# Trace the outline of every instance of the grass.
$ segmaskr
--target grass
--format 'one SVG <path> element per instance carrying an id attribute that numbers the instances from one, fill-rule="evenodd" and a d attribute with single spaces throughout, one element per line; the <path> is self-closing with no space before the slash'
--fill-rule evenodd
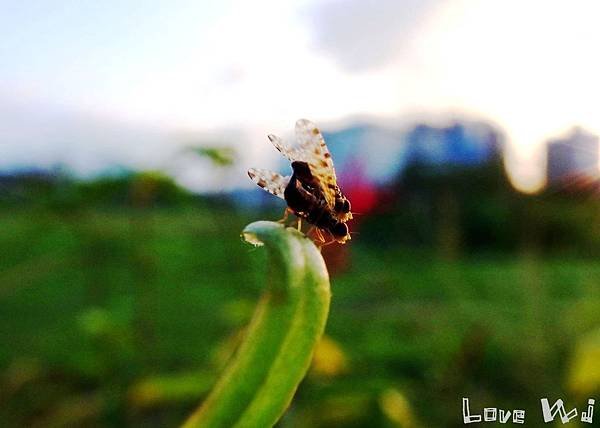
<path id="1" fill-rule="evenodd" d="M 188 208 L 176 210 L 93 209 L 59 213 L 46 210 L 7 209 L 0 213 L 0 342 L 0 425 L 45 425 L 62 421 L 95 425 L 170 426 L 180 423 L 207 391 L 232 352 L 260 294 L 266 255 L 240 242 L 240 230 L 252 220 L 271 217 L 255 213 L 240 213 L 223 209 Z M 388 391 L 401 392 L 418 422 L 426 426 L 459 426 L 460 398 L 467 395 L 476 406 L 490 405 L 539 411 L 539 398 L 546 395 L 578 403 L 565 386 L 571 355 L 581 336 L 600 327 L 600 265 L 591 260 L 541 258 L 526 253 L 515 256 L 492 254 L 470 256 L 451 263 L 437 258 L 428 252 L 399 247 L 379 248 L 362 244 L 359 236 L 350 245 L 348 268 L 333 275 L 331 311 L 326 332 L 348 363 L 326 374 L 313 371 L 301 386 L 297 397 L 280 426 L 392 426 L 396 422 L 380 397 L 396 397 Z"/>

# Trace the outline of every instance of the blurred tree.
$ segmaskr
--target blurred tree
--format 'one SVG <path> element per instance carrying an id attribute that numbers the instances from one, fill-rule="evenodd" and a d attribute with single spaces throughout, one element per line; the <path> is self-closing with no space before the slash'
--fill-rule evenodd
<path id="1" fill-rule="evenodd" d="M 412 164 L 397 178 L 392 187 L 392 201 L 377 215 L 366 218 L 361 239 L 378 246 L 403 245 L 433 248 L 444 258 L 452 259 L 464 252 L 497 251 L 510 252 L 525 249 L 529 252 L 564 253 L 592 256 L 600 254 L 600 202 L 592 188 L 586 192 L 571 193 L 548 191 L 535 195 L 525 195 L 515 190 L 508 180 L 501 159 L 496 159 L 485 164 L 467 167 Z"/>

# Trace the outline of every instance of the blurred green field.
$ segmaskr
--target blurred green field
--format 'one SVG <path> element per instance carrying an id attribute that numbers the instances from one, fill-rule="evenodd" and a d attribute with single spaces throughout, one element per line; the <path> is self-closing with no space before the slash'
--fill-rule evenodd
<path id="1" fill-rule="evenodd" d="M 261 292 L 266 254 L 241 242 L 238 234 L 248 222 L 263 218 L 277 218 L 278 213 L 238 212 L 228 207 L 198 204 L 175 208 L 85 208 L 58 210 L 31 207 L 3 209 L 0 215 L 0 342 L 0 426 L 176 426 L 204 397 L 233 350 Z M 318 349 L 314 365 L 280 427 L 460 426 L 461 397 L 470 397 L 475 407 L 525 408 L 535 421 L 539 413 L 539 397 L 549 396 L 580 404 L 599 390 L 600 360 L 583 379 L 577 371 L 589 348 L 598 352 L 600 345 L 593 335 L 600 325 L 600 265 L 591 260 L 542 257 L 526 250 L 516 254 L 472 254 L 455 261 L 443 261 L 430 250 L 368 245 L 358 236 L 347 246 L 349 262 L 332 277 L 333 301 L 324 343 Z"/>

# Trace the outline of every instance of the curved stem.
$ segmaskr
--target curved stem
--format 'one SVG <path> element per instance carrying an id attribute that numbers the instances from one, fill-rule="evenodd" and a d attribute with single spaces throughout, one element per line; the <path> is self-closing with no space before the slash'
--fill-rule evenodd
<path id="1" fill-rule="evenodd" d="M 285 411 L 310 364 L 314 348 L 324 330 L 329 309 L 330 293 L 328 274 L 320 253 L 314 244 L 297 231 L 274 222 L 259 221 L 248 225 L 242 233 L 246 241 L 258 245 L 265 245 L 269 254 L 269 265 L 266 289 L 260 300 L 244 339 L 231 363 L 227 367 L 208 398 L 184 424 L 185 428 L 198 427 L 266 427 L 274 425 Z"/>

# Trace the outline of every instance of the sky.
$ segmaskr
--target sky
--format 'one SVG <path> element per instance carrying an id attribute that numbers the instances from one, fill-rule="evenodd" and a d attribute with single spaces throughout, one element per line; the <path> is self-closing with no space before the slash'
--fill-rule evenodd
<path id="1" fill-rule="evenodd" d="M 507 165 L 519 189 L 534 190 L 543 182 L 543 143 L 577 125 L 599 134 L 600 65 L 598 20 L 600 5 L 597 1 L 509 0 L 399 0 L 291 1 L 105 0 L 97 2 L 83 0 L 19 1 L 0 0 L 0 169 L 23 165 L 49 166 L 62 163 L 82 174 L 101 171 L 112 165 L 166 169 L 187 186 L 199 190 L 238 186 L 242 181 L 227 182 L 212 173 L 206 163 L 179 154 L 182 147 L 197 141 L 234 145 L 239 155 L 239 168 L 271 165 L 275 157 L 264 136 L 269 133 L 289 135 L 297 118 L 308 117 L 325 128 L 355 117 L 383 118 L 461 116 L 489 121 L 504 131 L 508 141 Z"/>

